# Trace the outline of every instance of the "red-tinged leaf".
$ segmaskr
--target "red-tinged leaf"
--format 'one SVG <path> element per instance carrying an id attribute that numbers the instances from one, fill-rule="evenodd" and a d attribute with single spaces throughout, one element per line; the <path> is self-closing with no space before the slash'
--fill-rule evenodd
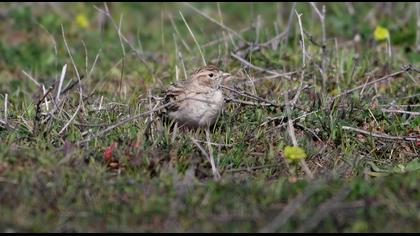
<path id="1" fill-rule="evenodd" d="M 115 149 L 117 145 L 117 143 L 113 142 L 115 143 L 113 143 L 105 149 L 104 153 L 103 154 L 103 158 L 106 162 L 107 161 L 111 160 L 114 148 Z"/>

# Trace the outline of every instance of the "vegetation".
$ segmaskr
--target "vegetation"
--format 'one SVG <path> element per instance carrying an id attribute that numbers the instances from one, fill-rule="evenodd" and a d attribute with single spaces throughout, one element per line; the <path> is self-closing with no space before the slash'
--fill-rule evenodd
<path id="1" fill-rule="evenodd" d="M 420 76 L 420 31 L 417 23 L 420 19 L 420 5 L 415 3 L 256 3 L 62 3 L 1 3 L 0 19 L 0 232 L 313 232 L 419 232 L 420 210 L 420 160 Z M 159 106 L 160 91 L 176 79 L 182 79 L 203 63 L 201 58 L 236 76 L 226 88 L 227 102 L 223 113 L 210 132 L 211 144 L 206 141 L 206 132 L 174 129 L 158 120 L 155 108 Z M 213 158 L 221 178 L 216 178 L 209 162 Z"/>

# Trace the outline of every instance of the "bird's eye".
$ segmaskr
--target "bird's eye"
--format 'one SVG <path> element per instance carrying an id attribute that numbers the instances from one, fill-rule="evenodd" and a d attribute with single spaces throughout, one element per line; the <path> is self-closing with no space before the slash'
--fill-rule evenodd
<path id="1" fill-rule="evenodd" d="M 211 73 L 210 72 L 209 77 L 213 77 L 213 73 Z"/>

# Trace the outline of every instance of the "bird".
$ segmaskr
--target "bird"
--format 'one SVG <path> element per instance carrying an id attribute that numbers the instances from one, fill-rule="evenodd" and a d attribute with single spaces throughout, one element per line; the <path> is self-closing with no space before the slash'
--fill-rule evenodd
<path id="1" fill-rule="evenodd" d="M 197 129 L 198 128 L 209 127 L 215 123 L 221 113 L 224 106 L 224 95 L 221 86 L 224 80 L 230 77 L 230 74 L 220 70 L 218 66 L 212 64 L 210 65 L 202 66 L 193 71 L 188 79 L 173 82 L 168 88 L 163 91 L 163 103 L 165 107 L 164 114 L 171 120 L 175 121 L 179 127 L 184 127 Z"/>

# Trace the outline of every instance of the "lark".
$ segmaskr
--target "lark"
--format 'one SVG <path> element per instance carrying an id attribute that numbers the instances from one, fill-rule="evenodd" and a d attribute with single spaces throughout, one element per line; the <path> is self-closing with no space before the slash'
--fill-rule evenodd
<path id="1" fill-rule="evenodd" d="M 230 74 L 222 71 L 215 65 L 210 65 L 197 68 L 188 79 L 172 83 L 164 92 L 164 102 L 167 106 L 166 111 L 167 116 L 178 124 L 179 127 L 197 128 L 208 127 L 214 124 L 218 118 L 224 106 L 224 97 L 223 92 L 220 86 L 226 78 L 230 77 Z"/>

